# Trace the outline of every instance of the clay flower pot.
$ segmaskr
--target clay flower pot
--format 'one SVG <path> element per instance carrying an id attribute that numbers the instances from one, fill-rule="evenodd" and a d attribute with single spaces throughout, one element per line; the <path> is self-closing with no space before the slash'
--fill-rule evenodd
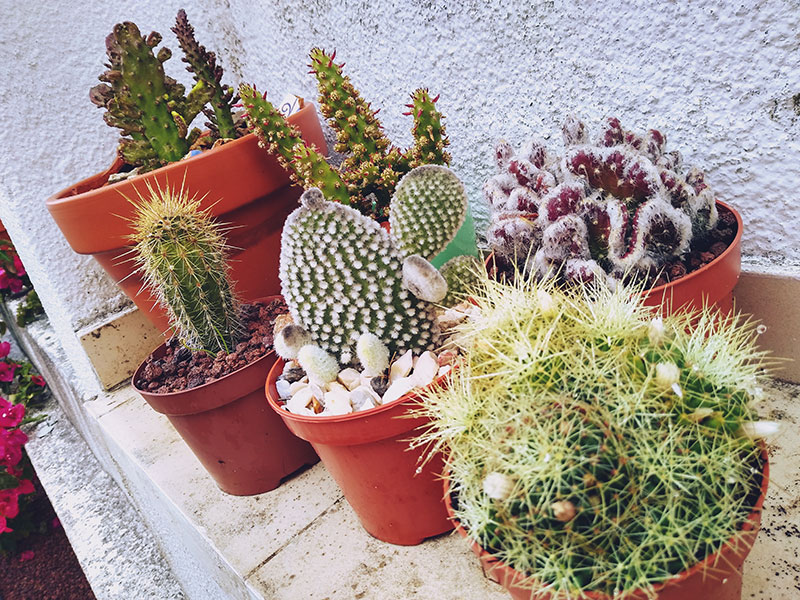
<path id="1" fill-rule="evenodd" d="M 421 467 L 419 463 L 424 448 L 409 449 L 409 440 L 414 437 L 414 430 L 426 424 L 427 419 L 409 416 L 418 396 L 411 393 L 393 402 L 368 410 L 341 416 L 314 417 L 292 414 L 279 406 L 276 382 L 285 364 L 280 358 L 273 366 L 266 381 L 266 393 L 270 406 L 294 434 L 311 443 L 328 471 L 336 481 L 366 531 L 377 539 L 399 545 L 417 545 L 426 538 L 451 530 L 453 525 L 448 518 L 443 500 L 440 478 L 443 468 L 442 456 L 438 454 Z"/>
<path id="2" fill-rule="evenodd" d="M 134 266 L 127 256 L 131 228 L 129 220 L 135 213 L 135 208 L 126 198 L 133 200 L 148 194 L 147 185 L 180 187 L 183 183 L 190 196 L 204 197 L 202 208 L 211 207 L 211 212 L 220 222 L 230 225 L 227 240 L 235 252 L 231 257 L 232 278 L 242 299 L 249 300 L 280 293 L 278 270 L 281 231 L 286 217 L 296 206 L 302 188 L 291 185 L 288 173 L 280 167 L 275 157 L 259 147 L 255 135 L 251 134 L 195 156 L 111 185 L 104 185 L 110 175 L 119 171 L 123 164 L 118 158 L 108 170 L 92 176 L 59 192 L 47 200 L 48 209 L 72 248 L 80 254 L 91 254 L 158 328 L 167 333 L 168 320 L 147 290 L 143 291 L 140 277 L 132 273 Z M 304 139 L 324 151 L 326 145 L 315 108 L 310 102 L 287 120 L 300 129 Z"/>
<path id="3" fill-rule="evenodd" d="M 153 409 L 165 415 L 209 473 L 222 491 L 234 495 L 251 495 L 265 492 L 278 487 L 282 479 L 306 465 L 314 465 L 319 459 L 312 447 L 292 434 L 270 408 L 263 395 L 263 382 L 277 358 L 272 350 L 265 356 L 230 374 L 195 388 L 167 394 L 157 394 L 138 389 L 135 384 L 147 362 L 141 364 L 132 378 L 132 384 Z M 166 347 L 163 343 L 151 354 L 158 359 L 165 354 Z"/>
<path id="4" fill-rule="evenodd" d="M 763 472 L 759 496 L 752 511 L 741 526 L 743 534 L 731 539 L 717 552 L 665 582 L 654 586 L 655 596 L 649 595 L 643 591 L 638 590 L 627 596 L 630 600 L 741 600 L 742 566 L 754 543 L 760 526 L 763 505 L 769 482 L 769 465 L 766 447 L 762 447 Z M 499 560 L 479 546 L 477 542 L 469 538 L 467 532 L 455 516 L 449 486 L 449 479 L 444 477 L 444 495 L 448 514 L 454 522 L 456 531 L 468 540 L 472 550 L 479 558 L 485 575 L 506 589 L 514 600 L 557 600 L 559 596 L 546 590 L 537 590 L 535 582 L 524 585 L 525 576 Z M 585 597 L 594 600 L 612 600 L 609 596 L 599 593 L 586 592 Z"/>
<path id="5" fill-rule="evenodd" d="M 735 216 L 737 227 L 735 237 L 726 250 L 710 263 L 674 281 L 643 291 L 645 305 L 656 307 L 662 307 L 666 315 L 681 309 L 701 309 L 705 304 L 717 307 L 723 313 L 731 313 L 733 306 L 733 291 L 741 272 L 741 244 L 743 224 L 740 214 L 732 207 L 717 199 L 717 207 L 720 212 L 727 212 Z M 494 276 L 497 270 L 493 262 L 493 254 L 489 254 L 485 263 L 490 275 Z"/>

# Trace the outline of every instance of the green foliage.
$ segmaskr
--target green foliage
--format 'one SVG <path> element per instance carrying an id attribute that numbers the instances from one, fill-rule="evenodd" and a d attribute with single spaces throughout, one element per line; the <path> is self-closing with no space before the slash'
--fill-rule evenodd
<path id="1" fill-rule="evenodd" d="M 448 292 L 442 303 L 445 306 L 450 307 L 468 299 L 472 295 L 473 289 L 481 280 L 480 273 L 485 269 L 479 258 L 469 255 L 463 255 L 452 258 L 441 267 L 440 272 L 447 284 Z"/>
<path id="2" fill-rule="evenodd" d="M 465 362 L 454 372 L 449 387 L 427 390 L 422 413 L 432 419 L 432 426 L 417 442 L 446 452 L 457 517 L 481 546 L 529 578 L 528 585 L 547 585 L 566 598 L 581 598 L 594 591 L 618 598 L 637 589 L 646 590 L 707 557 L 733 536 L 751 509 L 761 482 L 760 448 L 744 433 L 756 418 L 752 405 L 760 397 L 765 357 L 755 346 L 755 325 L 736 316 L 724 317 L 709 310 L 698 315 L 682 314 L 656 319 L 635 291 L 620 285 L 616 292 L 595 285 L 564 292 L 551 282 L 519 281 L 508 287 L 485 277 L 472 291 L 481 315 L 456 327 L 458 343 L 467 349 Z"/>
<path id="3" fill-rule="evenodd" d="M 234 88 L 224 86 L 221 82 L 223 71 L 222 67 L 217 63 L 216 54 L 209 51 L 196 40 L 193 27 L 189 22 L 185 11 L 180 9 L 176 18 L 176 25 L 171 29 L 178 39 L 181 48 L 184 54 L 182 61 L 187 63 L 187 70 L 193 73 L 195 82 L 212 90 L 211 101 L 211 109 L 203 109 L 205 116 L 209 118 L 208 125 L 217 138 L 232 139 L 242 135 L 236 126 L 236 120 L 231 109 L 238 101 L 238 97 L 234 93 Z"/>
<path id="4" fill-rule="evenodd" d="M 146 285 L 165 309 L 178 336 L 190 347 L 198 346 L 209 352 L 231 351 L 237 342 L 241 329 L 239 306 L 234 296 L 226 260 L 228 248 L 220 225 L 214 222 L 209 212 L 200 209 L 200 200 L 189 197 L 185 190 L 148 188 L 150 196 L 137 202 L 137 215 L 133 224 L 134 232 L 131 238 L 135 245 L 133 254 Z"/>
<path id="5" fill-rule="evenodd" d="M 212 96 L 215 90 L 202 80 L 185 96 L 185 87 L 164 73 L 163 63 L 171 57 L 170 49 L 163 47 L 155 54 L 154 49 L 162 39 L 160 34 L 152 32 L 145 38 L 133 22 L 124 22 L 114 26 L 112 33 L 106 39 L 108 70 L 98 77 L 103 82 L 90 90 L 90 99 L 98 106 L 106 109 L 104 119 L 109 125 L 121 129 L 119 153 L 128 164 L 141 167 L 144 172 L 181 159 L 199 135 L 199 129 L 189 131 L 188 126 Z"/>
<path id="6" fill-rule="evenodd" d="M 366 215 L 381 219 L 388 216 L 391 197 L 400 178 L 413 168 L 422 164 L 449 164 L 450 155 L 444 150 L 449 143 L 435 104 L 438 97 L 432 100 L 426 90 L 417 90 L 412 96 L 409 115 L 414 114 L 414 146 L 404 152 L 393 146 L 384 134 L 375 110 L 363 99 L 342 70 L 343 64 L 334 63 L 335 53 L 329 54 L 317 47 L 310 52 L 312 73 L 317 77 L 320 109 L 337 135 L 336 151 L 347 155 L 338 171 L 323 165 L 324 161 L 317 152 L 305 146 L 296 131 L 289 133 L 280 115 L 269 102 L 259 97 L 246 85 L 239 90 L 248 112 L 248 125 L 260 138 L 264 147 L 283 158 L 282 164 L 293 172 L 297 181 L 306 187 L 319 187 L 329 200 L 353 206 Z"/>
<path id="7" fill-rule="evenodd" d="M 27 295 L 22 303 L 17 307 L 16 316 L 16 321 L 19 326 L 23 327 L 35 321 L 40 316 L 44 314 L 44 309 L 35 290 L 31 290 Z"/>

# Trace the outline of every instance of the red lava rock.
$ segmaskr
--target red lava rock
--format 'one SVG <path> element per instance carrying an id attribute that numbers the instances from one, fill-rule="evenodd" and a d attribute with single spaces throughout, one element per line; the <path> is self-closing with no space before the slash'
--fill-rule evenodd
<path id="1" fill-rule="evenodd" d="M 677 279 L 684 276 L 687 272 L 687 268 L 685 264 L 679 262 L 674 264 L 669 268 L 668 272 L 668 276 L 670 281 Z"/>
<path id="2" fill-rule="evenodd" d="M 728 247 L 728 244 L 721 242 L 717 242 L 712 244 L 709 250 L 715 257 L 719 257 Z"/>
<path id="3" fill-rule="evenodd" d="M 168 342 L 166 354 L 160 360 L 149 357 L 140 379 L 135 382 L 138 388 L 157 393 L 169 393 L 194 388 L 231 373 L 262 357 L 272 349 L 273 337 L 271 331 L 276 317 L 287 312 L 286 304 L 281 300 L 276 300 L 266 304 L 249 304 L 242 307 L 244 326 L 247 338 L 236 344 L 233 353 L 219 352 L 216 356 L 203 351 L 192 352 L 174 340 Z"/>

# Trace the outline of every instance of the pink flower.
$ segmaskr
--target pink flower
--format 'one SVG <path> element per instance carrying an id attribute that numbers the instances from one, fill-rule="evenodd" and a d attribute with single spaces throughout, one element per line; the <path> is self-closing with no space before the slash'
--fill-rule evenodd
<path id="1" fill-rule="evenodd" d="M 8 274 L 4 268 L 0 268 L 0 290 L 7 289 L 9 286 L 9 278 Z"/>
<path id="2" fill-rule="evenodd" d="M 42 387 L 46 386 L 46 383 L 43 377 L 39 375 L 31 375 L 31 382 L 37 385 Z"/>
<path id="3" fill-rule="evenodd" d="M 19 366 L 18 364 L 11 362 L 0 362 L 0 382 L 10 382 L 14 379 L 14 375 L 16 370 Z"/>
<path id="4" fill-rule="evenodd" d="M 0 397 L 0 427 L 11 428 L 16 427 L 23 419 L 25 412 L 25 407 L 21 404 L 12 404 Z"/>
<path id="5" fill-rule="evenodd" d="M 27 442 L 28 438 L 26 434 L 18 429 L 7 430 L 5 429 L 0 429 L 0 462 L 7 466 L 14 467 L 18 464 L 22 457 L 22 446 Z M 2 496 L 3 491 L 0 491 L 0 499 Z"/>
<path id="6" fill-rule="evenodd" d="M 12 293 L 18 293 L 23 287 L 23 283 L 21 279 L 15 277 L 9 279 L 9 288 Z"/>
<path id="7" fill-rule="evenodd" d="M 18 486 L 16 490 L 19 495 L 25 494 L 29 494 L 34 493 L 35 489 L 31 481 L 26 479 L 24 480 L 20 480 Z"/>
<path id="8" fill-rule="evenodd" d="M 12 519 L 19 515 L 18 495 L 15 490 L 2 490 L 0 493 L 0 515 L 5 519 Z"/>
<path id="9" fill-rule="evenodd" d="M 26 275 L 26 271 L 23 265 L 21 260 L 18 255 L 14 254 L 13 259 L 13 263 L 16 273 L 20 277 Z"/>
<path id="10" fill-rule="evenodd" d="M 51 525 L 53 529 L 57 529 L 61 527 L 61 523 L 58 517 L 56 517 L 52 519 Z"/>
<path id="11" fill-rule="evenodd" d="M 8 356 L 9 352 L 10 352 L 11 346 L 10 342 L 4 341 L 5 342 L 0 342 L 0 358 L 4 358 Z"/>
<path id="12" fill-rule="evenodd" d="M 21 552 L 20 558 L 20 562 L 28 561 L 33 559 L 35 555 L 34 551 L 28 550 Z"/>

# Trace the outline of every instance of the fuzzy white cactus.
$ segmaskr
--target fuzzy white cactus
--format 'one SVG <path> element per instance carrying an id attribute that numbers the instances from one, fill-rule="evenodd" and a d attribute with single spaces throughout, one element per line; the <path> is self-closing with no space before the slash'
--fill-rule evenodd
<path id="1" fill-rule="evenodd" d="M 367 377 L 374 377 L 384 372 L 389 366 L 389 361 L 390 357 L 389 350 L 383 342 L 375 335 L 371 333 L 363 333 L 358 339 L 356 346 L 356 353 Z"/>

